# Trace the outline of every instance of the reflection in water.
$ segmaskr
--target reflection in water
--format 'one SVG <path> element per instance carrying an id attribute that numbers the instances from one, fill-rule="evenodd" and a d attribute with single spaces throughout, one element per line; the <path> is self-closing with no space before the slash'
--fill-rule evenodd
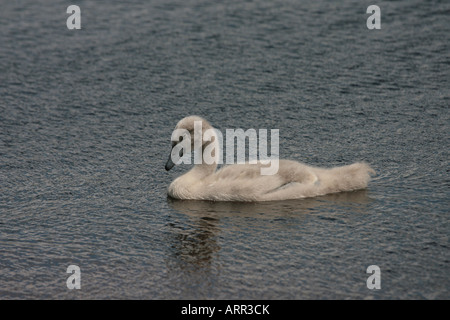
<path id="1" fill-rule="evenodd" d="M 359 191 L 331 194 L 319 197 L 300 199 L 279 201 L 257 202 L 221 202 L 209 201 L 187 200 L 179 200 L 167 198 L 169 206 L 175 210 L 194 218 L 195 217 L 199 218 L 204 217 L 218 219 L 231 216 L 259 216 L 262 218 L 269 218 L 280 217 L 286 215 L 290 215 L 293 213 L 307 213 L 318 209 L 322 210 L 327 207 L 331 208 L 336 206 L 345 205 L 354 207 L 369 203 L 371 200 L 367 195 L 367 190 L 359 190 Z"/>
<path id="2" fill-rule="evenodd" d="M 365 212 L 367 206 L 371 201 L 365 189 L 360 191 L 339 193 L 313 198 L 267 202 L 225 202 L 177 200 L 169 198 L 167 200 L 169 207 L 182 215 L 178 217 L 172 216 L 168 224 L 169 238 L 172 250 L 169 269 L 197 270 L 202 268 L 202 272 L 210 268 L 215 253 L 220 250 L 220 246 L 217 242 L 223 224 L 221 220 L 233 218 L 237 219 L 246 218 L 256 219 L 258 223 L 267 226 L 268 220 L 277 220 L 294 217 L 298 224 L 306 215 L 316 214 L 320 217 L 329 218 L 333 214 L 336 207 L 350 207 L 352 212 Z"/>
<path id="3" fill-rule="evenodd" d="M 206 217 L 201 217 L 190 223 L 174 221 L 168 224 L 170 228 L 170 233 L 169 240 L 171 244 L 172 251 L 172 255 L 177 265 L 182 268 L 192 267 L 195 269 L 209 267 L 213 253 L 219 250 L 220 248 L 216 241 L 216 237 L 219 232 L 217 225 L 217 220 L 213 218 L 205 216 Z"/>

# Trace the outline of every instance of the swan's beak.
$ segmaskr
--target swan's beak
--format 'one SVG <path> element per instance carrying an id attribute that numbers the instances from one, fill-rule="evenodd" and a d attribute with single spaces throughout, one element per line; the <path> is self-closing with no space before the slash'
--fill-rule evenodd
<path id="1" fill-rule="evenodd" d="M 169 157 L 169 158 L 166 163 L 165 166 L 166 171 L 168 171 L 175 166 L 175 163 L 172 161 L 171 156 L 170 154 Z"/>

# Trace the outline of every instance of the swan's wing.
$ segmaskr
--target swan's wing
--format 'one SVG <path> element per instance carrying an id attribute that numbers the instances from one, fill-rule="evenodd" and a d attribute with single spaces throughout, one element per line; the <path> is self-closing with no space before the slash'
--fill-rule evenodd
<path id="1" fill-rule="evenodd" d="M 316 174 L 303 165 L 299 163 L 291 161 L 280 161 L 280 166 L 276 175 L 261 175 L 261 167 L 267 166 L 260 164 L 236 164 L 223 167 L 214 174 L 205 178 L 203 182 L 206 187 L 205 191 L 208 195 L 208 198 L 212 197 L 217 200 L 221 200 L 225 199 L 232 200 L 260 200 L 269 194 L 274 193 L 278 194 L 288 192 L 297 185 L 306 185 L 311 186 L 318 182 L 318 178 Z"/>

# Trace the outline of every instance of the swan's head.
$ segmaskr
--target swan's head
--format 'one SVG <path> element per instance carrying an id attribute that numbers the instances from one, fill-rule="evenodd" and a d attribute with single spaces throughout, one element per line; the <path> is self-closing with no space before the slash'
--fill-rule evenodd
<path id="1" fill-rule="evenodd" d="M 209 122 L 198 116 L 188 116 L 179 121 L 176 126 L 171 138 L 172 144 L 172 149 L 165 167 L 167 171 L 174 167 L 177 161 L 173 162 L 174 154 L 180 158 L 181 158 L 186 149 L 191 150 L 195 150 L 195 148 L 202 148 L 196 151 L 202 152 L 203 146 L 211 142 L 213 140 L 203 139 L 209 135 L 204 133 L 207 132 L 214 131 Z M 196 144 L 195 139 L 198 139 Z"/>
<path id="2" fill-rule="evenodd" d="M 175 128 L 176 129 L 183 129 L 187 130 L 193 134 L 196 123 L 198 127 L 199 121 L 201 124 L 203 133 L 208 129 L 212 128 L 208 121 L 203 118 L 199 116 L 189 116 L 182 119 L 178 122 Z"/>

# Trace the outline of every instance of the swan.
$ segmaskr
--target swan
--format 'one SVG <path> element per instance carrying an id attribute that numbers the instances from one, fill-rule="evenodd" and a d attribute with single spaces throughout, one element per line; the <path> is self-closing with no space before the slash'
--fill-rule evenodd
<path id="1" fill-rule="evenodd" d="M 226 165 L 217 170 L 217 160 L 210 163 L 206 161 L 196 164 L 191 170 L 175 179 L 169 186 L 167 192 L 170 198 L 185 200 L 235 201 L 246 202 L 285 200 L 313 197 L 333 193 L 363 189 L 367 187 L 370 177 L 375 172 L 367 163 L 359 162 L 349 165 L 331 168 L 322 168 L 306 165 L 296 161 L 288 160 L 279 160 L 279 165 L 277 173 L 273 175 L 261 175 L 260 168 L 268 165 L 260 162 L 253 164 L 246 163 Z M 184 129 L 191 134 L 191 146 L 194 147 L 194 125 L 195 121 L 201 121 L 202 134 L 209 129 L 213 129 L 209 122 L 198 116 L 188 116 L 178 122 L 175 129 Z M 206 142 L 202 140 L 201 144 L 196 151 L 203 155 L 203 149 L 213 146 L 218 151 L 218 142 L 216 138 Z M 164 168 L 168 171 L 176 165 L 170 156 Z M 182 138 L 178 141 L 172 141 L 172 149 L 181 142 Z"/>

